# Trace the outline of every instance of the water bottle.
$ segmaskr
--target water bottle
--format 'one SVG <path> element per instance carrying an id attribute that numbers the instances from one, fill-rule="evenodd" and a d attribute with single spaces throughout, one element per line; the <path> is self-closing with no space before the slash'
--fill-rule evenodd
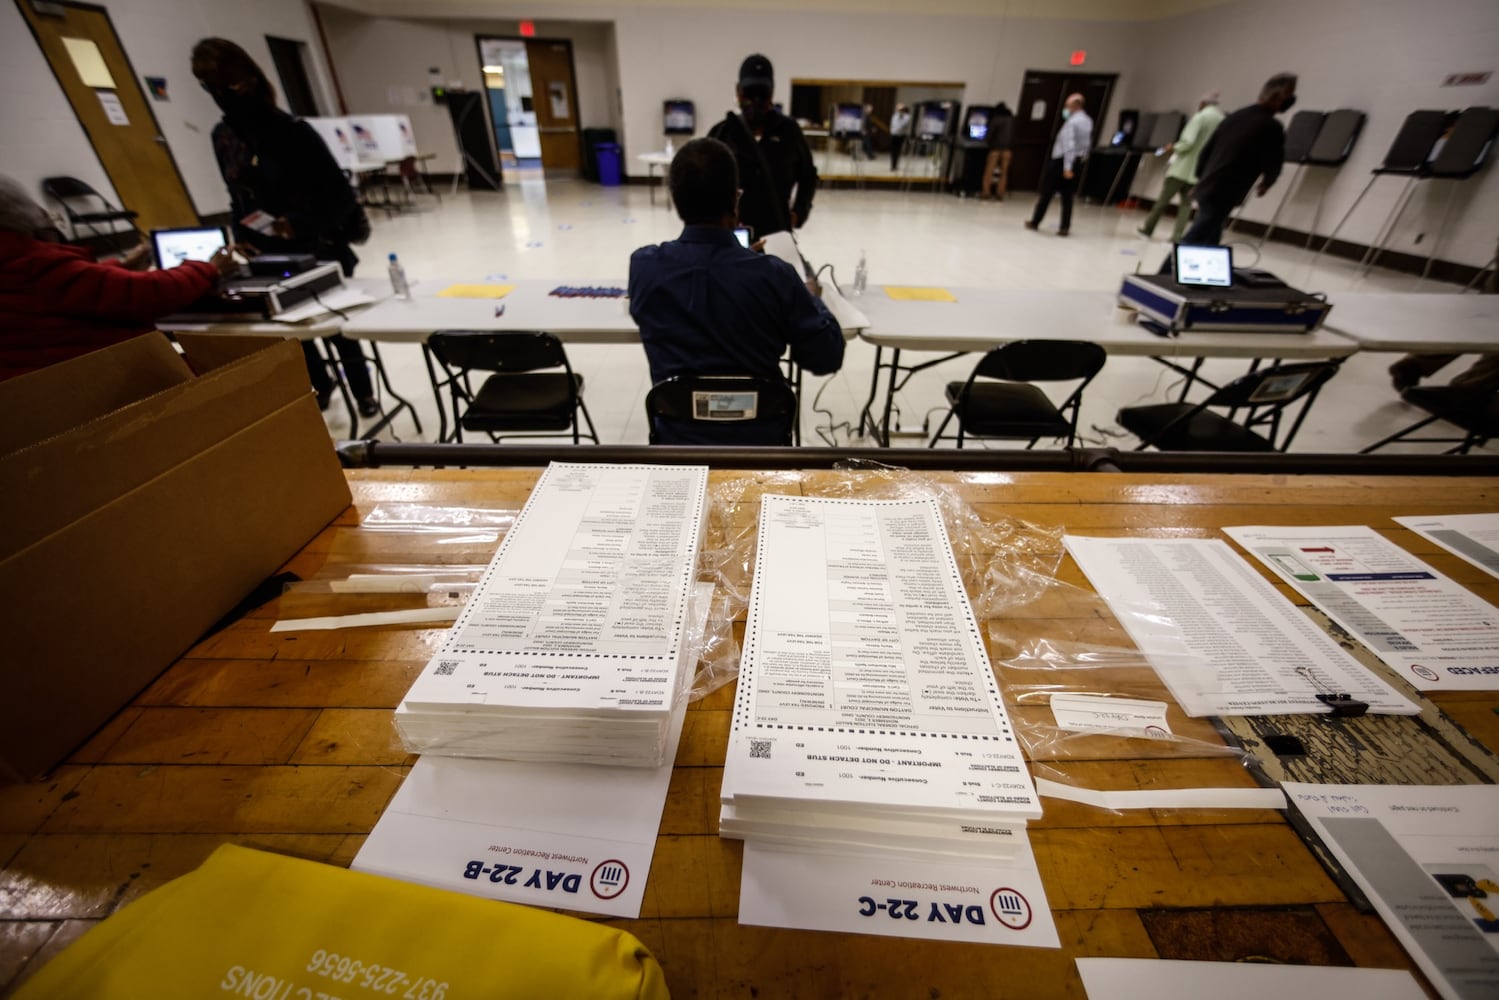
<path id="1" fill-rule="evenodd" d="M 672 140 L 669 137 L 666 142 L 665 153 L 668 157 L 672 157 L 674 153 L 674 145 Z"/>
<path id="2" fill-rule="evenodd" d="M 863 294 L 866 288 L 867 278 L 867 269 L 865 252 L 861 250 L 860 257 L 854 274 L 853 287 L 853 294 L 857 296 Z"/>
<path id="3" fill-rule="evenodd" d="M 411 295 L 407 278 L 404 269 L 398 260 L 396 255 L 393 251 L 389 256 L 389 264 L 388 269 L 393 291 L 397 297 L 409 300 Z"/>

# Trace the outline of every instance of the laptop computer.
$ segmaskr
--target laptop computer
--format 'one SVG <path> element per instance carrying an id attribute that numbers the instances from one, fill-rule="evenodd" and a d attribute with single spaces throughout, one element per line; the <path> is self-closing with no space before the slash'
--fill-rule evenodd
<path id="1" fill-rule="evenodd" d="M 223 227 L 195 227 L 191 228 L 156 229 L 150 232 L 155 263 L 158 268 L 167 269 L 177 266 L 187 260 L 207 261 L 228 244 L 227 235 Z"/>
<path id="2" fill-rule="evenodd" d="M 1230 248 L 1221 246 L 1206 246 L 1177 244 L 1174 249 L 1175 279 L 1178 284 L 1186 286 L 1218 288 L 1230 288 L 1233 284 L 1232 254 Z"/>

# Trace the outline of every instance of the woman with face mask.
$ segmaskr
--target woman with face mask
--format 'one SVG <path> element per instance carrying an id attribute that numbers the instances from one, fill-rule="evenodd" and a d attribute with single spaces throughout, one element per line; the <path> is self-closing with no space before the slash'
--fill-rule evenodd
<path id="1" fill-rule="evenodd" d="M 275 91 L 261 69 L 241 47 L 223 38 L 201 40 L 192 51 L 192 72 L 224 114 L 212 133 L 215 154 L 230 196 L 235 242 L 269 253 L 309 253 L 341 264 L 345 275 L 351 275 L 358 261 L 350 245 L 368 239 L 370 225 L 345 176 L 314 129 L 275 106 Z M 363 416 L 372 417 L 380 412 L 360 345 L 341 336 L 328 338 L 340 352 L 345 378 Z M 321 406 L 327 408 L 333 384 L 314 345 L 303 340 L 309 375 Z M 268 216 L 270 233 L 249 223 Z"/>

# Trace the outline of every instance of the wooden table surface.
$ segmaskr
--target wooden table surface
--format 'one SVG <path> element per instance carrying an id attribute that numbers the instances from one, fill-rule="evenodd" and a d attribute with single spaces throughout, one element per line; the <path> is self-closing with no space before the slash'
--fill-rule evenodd
<path id="1" fill-rule="evenodd" d="M 442 629 L 387 628 L 271 634 L 275 619 L 413 606 L 410 596 L 297 594 L 278 598 L 195 646 L 45 781 L 0 789 L 0 988 L 23 977 L 103 917 L 199 863 L 225 841 L 347 866 L 412 764 L 392 733 L 390 713 L 443 637 Z M 1083 997 L 1072 959 L 1078 956 L 1132 956 L 1414 968 L 1377 916 L 1358 912 L 1277 811 L 1145 810 L 1116 814 L 1050 798 L 1029 831 L 1063 945 L 1059 951 L 744 927 L 736 922 L 742 845 L 716 835 L 717 800 L 734 691 L 730 684 L 690 707 L 640 919 L 610 921 L 640 937 L 661 961 L 674 997 Z M 923 481 L 958 491 L 987 522 L 1011 518 L 1081 534 L 1208 537 L 1233 524 L 1369 524 L 1496 604 L 1499 582 L 1395 524 L 1389 517 L 1499 510 L 1499 481 L 1474 479 L 986 473 L 925 475 Z M 369 470 L 349 473 L 356 502 L 287 566 L 302 578 L 340 577 L 364 565 L 488 562 L 496 542 L 482 531 L 443 536 L 360 527 L 373 510 L 407 504 L 519 510 L 539 470 Z M 1094 787 L 1249 786 L 1253 782 L 1235 756 L 1143 758 L 1138 741 L 1119 740 L 1084 759 L 1043 760 L 1037 764 Z M 1056 593 L 991 623 L 1001 643 L 1035 636 L 1128 647 L 1122 628 L 1098 607 L 1076 565 L 1065 559 L 1057 577 L 1083 589 Z M 714 492 L 889 495 L 893 478 L 878 473 L 714 472 Z M 1440 705 L 1491 752 L 1499 747 L 1499 693 L 1444 694 Z M 1172 707 L 1172 727 L 1207 744 L 1221 742 L 1208 720 L 1188 720 Z M 1034 710 L 1011 699 L 1010 709 L 1021 731 Z M 1134 679 L 1170 699 L 1151 673 Z M 755 505 L 740 504 L 737 521 L 751 523 Z"/>

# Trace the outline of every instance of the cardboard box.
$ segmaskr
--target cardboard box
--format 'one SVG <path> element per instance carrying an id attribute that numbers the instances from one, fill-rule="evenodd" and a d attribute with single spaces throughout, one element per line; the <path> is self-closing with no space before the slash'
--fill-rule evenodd
<path id="1" fill-rule="evenodd" d="M 0 780 L 27 780 L 49 771 L 124 706 L 264 579 L 271 575 L 350 503 L 351 495 L 309 386 L 302 352 L 295 341 L 199 338 L 206 349 L 195 376 L 164 336 L 151 334 L 0 384 L 0 635 L 7 646 L 0 701 Z"/>

